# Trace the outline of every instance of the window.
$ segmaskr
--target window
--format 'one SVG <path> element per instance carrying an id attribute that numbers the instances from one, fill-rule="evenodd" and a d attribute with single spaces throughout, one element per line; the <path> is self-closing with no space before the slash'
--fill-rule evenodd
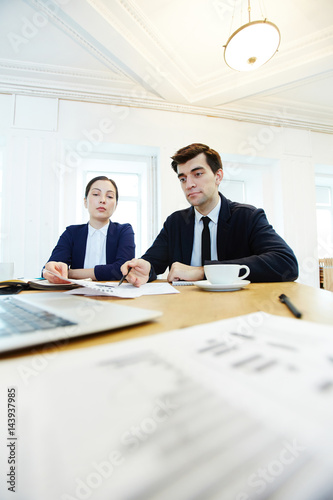
<path id="1" fill-rule="evenodd" d="M 264 206 L 264 183 L 267 176 L 271 173 L 268 165 L 253 164 L 249 165 L 236 160 L 231 161 L 227 160 L 223 162 L 224 177 L 218 189 L 229 199 L 241 203 L 247 203 L 256 206 Z"/>
<path id="2" fill-rule="evenodd" d="M 2 227 L 1 229 L 2 223 L 2 212 L 3 192 L 3 153 L 0 149 L 0 221 L 1 235 L 2 233 Z M 0 252 L 0 261 L 4 260 L 3 259 L 3 246 L 1 243 Z"/>
<path id="3" fill-rule="evenodd" d="M 317 225 L 318 247 L 318 257 L 321 258 L 332 257 L 333 253 L 333 217 L 332 194 L 332 187 L 327 181 L 327 185 L 316 185 L 316 205 Z M 331 182 L 333 183 L 333 178 Z"/>
<path id="4" fill-rule="evenodd" d="M 241 203 L 245 203 L 246 199 L 246 184 L 244 176 L 244 171 L 241 167 L 239 163 L 234 162 L 224 161 L 223 164 L 223 169 L 224 173 L 222 181 L 219 187 L 219 191 L 227 198 L 233 201 Z"/>
<path id="5" fill-rule="evenodd" d="M 100 175 L 104 175 L 114 180 L 117 185 L 119 193 L 119 198 L 118 205 L 112 219 L 113 222 L 125 223 L 130 223 L 135 233 L 136 251 L 136 256 L 141 256 L 144 252 L 151 244 L 156 233 L 158 220 L 157 214 L 156 193 L 156 171 L 157 159 L 153 156 L 144 156 L 124 155 L 120 154 L 118 155 L 103 155 L 94 158 L 86 159 L 81 163 L 83 168 L 81 179 L 82 183 L 78 188 L 78 192 L 84 192 L 85 186 L 92 178 Z M 87 212 L 82 206 L 82 198 L 79 202 L 81 207 L 83 220 L 87 219 Z"/>
<path id="6" fill-rule="evenodd" d="M 241 203 L 245 203 L 246 199 L 245 192 L 245 182 L 243 181 L 229 180 L 223 179 L 223 180 L 219 187 L 220 192 L 227 198 L 234 201 Z"/>
<path id="7" fill-rule="evenodd" d="M 269 222 L 282 237 L 284 236 L 284 226 L 282 194 L 282 187 L 280 181 L 279 167 L 279 162 L 265 158 L 255 158 L 255 161 L 246 158 L 239 155 L 228 155 L 224 154 L 223 168 L 224 172 L 224 176 L 219 188 L 223 195 L 233 201 L 248 204 L 264 210 Z"/>

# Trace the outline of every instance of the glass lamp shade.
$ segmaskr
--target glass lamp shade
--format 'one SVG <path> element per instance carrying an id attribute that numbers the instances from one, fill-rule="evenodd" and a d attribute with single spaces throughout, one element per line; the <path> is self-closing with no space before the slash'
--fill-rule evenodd
<path id="1" fill-rule="evenodd" d="M 224 57 L 226 64 L 233 69 L 240 71 L 248 71 L 253 70 L 261 66 L 271 59 L 278 49 L 280 42 L 280 32 L 276 25 L 266 20 L 262 21 L 254 21 L 244 25 L 234 32 L 228 40 L 225 46 Z"/>

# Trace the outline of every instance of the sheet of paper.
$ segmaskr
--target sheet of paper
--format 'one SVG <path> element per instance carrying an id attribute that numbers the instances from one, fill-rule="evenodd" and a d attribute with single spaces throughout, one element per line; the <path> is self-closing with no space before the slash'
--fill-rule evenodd
<path id="1" fill-rule="evenodd" d="M 86 288 L 78 288 L 64 292 L 66 293 L 64 294 L 79 295 L 95 297 L 100 296 L 111 296 L 121 298 L 136 298 L 141 296 L 142 294 L 139 289 L 129 290 L 121 290 L 118 292 L 115 291 L 114 288 L 109 288 L 105 291 L 106 290 L 84 287 Z"/>
<path id="2" fill-rule="evenodd" d="M 82 287 L 85 287 L 97 290 L 101 289 L 102 290 L 104 286 L 105 291 L 106 290 L 113 287 L 115 285 L 101 283 L 93 281 L 90 279 L 85 279 L 87 280 L 81 279 L 63 278 L 62 276 L 57 273 L 55 273 L 52 271 L 48 270 L 48 272 L 58 278 L 67 283 L 70 283 L 78 285 Z"/>
<path id="3" fill-rule="evenodd" d="M 118 283 L 108 282 L 103 283 L 89 280 L 77 280 L 68 278 L 64 281 L 82 286 L 82 288 L 71 290 L 64 293 L 80 295 L 99 296 L 110 296 L 122 298 L 135 298 L 144 295 L 154 295 L 180 293 L 176 290 L 168 283 L 147 283 L 138 288 L 128 283 L 124 283 L 119 287 Z M 50 271 L 51 274 L 61 278 L 62 277 Z"/>
<path id="4" fill-rule="evenodd" d="M 103 283 L 93 282 L 93 286 L 90 287 L 78 288 L 64 293 L 78 295 L 101 296 L 105 295 L 122 298 L 135 298 L 144 295 L 151 295 L 172 294 L 179 293 L 179 291 L 174 289 L 169 283 L 147 283 L 138 288 L 128 283 L 124 283 L 120 286 L 113 283 Z"/>
<path id="5" fill-rule="evenodd" d="M 147 500 L 191 499 L 210 500 L 232 499 L 241 500 L 273 499 L 314 500 L 329 498 L 333 490 L 333 336 L 331 327 L 258 313 L 175 331 L 87 349 L 18 358 L 0 363 L 0 458 L 0 470 L 8 472 L 8 441 L 16 452 L 17 492 L 15 497 L 26 500 L 71 500 L 81 498 Z M 17 408 L 17 441 L 7 440 L 7 387 L 15 389 Z M 0 484 L 0 498 L 5 500 L 14 497 L 3 480 Z"/>

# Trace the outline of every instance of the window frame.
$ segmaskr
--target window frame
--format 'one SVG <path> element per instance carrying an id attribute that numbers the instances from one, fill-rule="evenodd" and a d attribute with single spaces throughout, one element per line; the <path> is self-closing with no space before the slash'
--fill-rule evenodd
<path id="1" fill-rule="evenodd" d="M 82 161 L 80 166 L 81 174 L 77 179 L 77 193 L 84 193 L 87 182 L 92 178 L 99 175 L 104 175 L 113 178 L 117 184 L 117 176 L 122 175 L 138 175 L 139 179 L 138 186 L 138 197 L 128 196 L 120 190 L 119 197 L 119 204 L 128 201 L 135 201 L 138 205 L 139 213 L 136 217 L 136 223 L 130 220 L 122 220 L 121 223 L 127 222 L 131 223 L 135 232 L 136 252 L 136 256 L 141 256 L 152 243 L 158 229 L 159 211 L 159 207 L 157 201 L 157 173 L 158 160 L 157 155 L 141 154 L 115 153 L 108 153 L 92 152 Z M 87 213 L 82 204 L 82 198 L 78 195 L 78 203 L 77 210 L 83 220 L 87 219 Z M 112 220 L 117 222 L 117 209 Z M 95 168 L 93 165 L 94 161 L 96 164 Z"/>
<path id="2" fill-rule="evenodd" d="M 333 175 L 317 175 L 315 183 L 316 197 L 316 211 L 317 231 L 318 253 L 318 258 L 323 258 L 332 257 L 333 253 L 333 204 L 332 200 L 333 190 Z M 318 216 L 320 212 L 328 212 L 330 216 L 331 225 L 328 237 L 323 237 L 319 233 L 319 228 L 320 224 L 318 220 Z M 329 189 L 329 196 L 330 200 L 328 204 L 324 204 L 317 201 L 317 188 L 325 188 Z"/>

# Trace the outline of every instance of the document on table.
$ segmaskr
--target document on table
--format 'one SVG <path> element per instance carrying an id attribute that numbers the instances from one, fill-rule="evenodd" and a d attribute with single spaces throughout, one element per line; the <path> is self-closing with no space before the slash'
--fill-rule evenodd
<path id="1" fill-rule="evenodd" d="M 149 295 L 172 294 L 179 293 L 179 291 L 175 289 L 168 283 L 149 283 L 142 285 L 138 288 L 128 283 L 124 283 L 118 287 L 119 284 L 111 283 L 88 282 L 91 284 L 83 285 L 85 288 L 79 288 L 67 291 L 66 294 L 97 296 L 102 296 L 104 295 L 122 298 L 135 298 L 144 295 Z"/>
<path id="2" fill-rule="evenodd" d="M 242 500 L 273 499 L 314 500 L 333 497 L 333 336 L 331 327 L 257 312 L 248 315 L 151 336 L 79 350 L 24 357 L 0 362 L 0 458 L 0 470 L 8 472 L 8 441 L 17 450 L 17 498 L 28 500 L 71 500 L 80 498 L 142 500 L 219 500 L 223 499 Z M 17 395 L 17 440 L 7 441 L 7 387 L 14 387 Z M 0 485 L 0 499 L 7 500 L 13 496 L 4 480 Z"/>
<path id="3" fill-rule="evenodd" d="M 149 295 L 172 294 L 179 293 L 179 291 L 177 290 L 168 283 L 164 282 L 160 283 L 147 283 L 138 288 L 128 283 L 124 283 L 120 286 L 114 282 L 107 282 L 103 283 L 89 280 L 78 280 L 66 278 L 66 282 L 78 285 L 81 287 L 66 292 L 64 293 L 78 295 L 101 296 L 110 296 L 122 298 L 135 298 L 144 295 Z M 47 271 L 62 279 L 62 277 L 51 271 Z"/>

